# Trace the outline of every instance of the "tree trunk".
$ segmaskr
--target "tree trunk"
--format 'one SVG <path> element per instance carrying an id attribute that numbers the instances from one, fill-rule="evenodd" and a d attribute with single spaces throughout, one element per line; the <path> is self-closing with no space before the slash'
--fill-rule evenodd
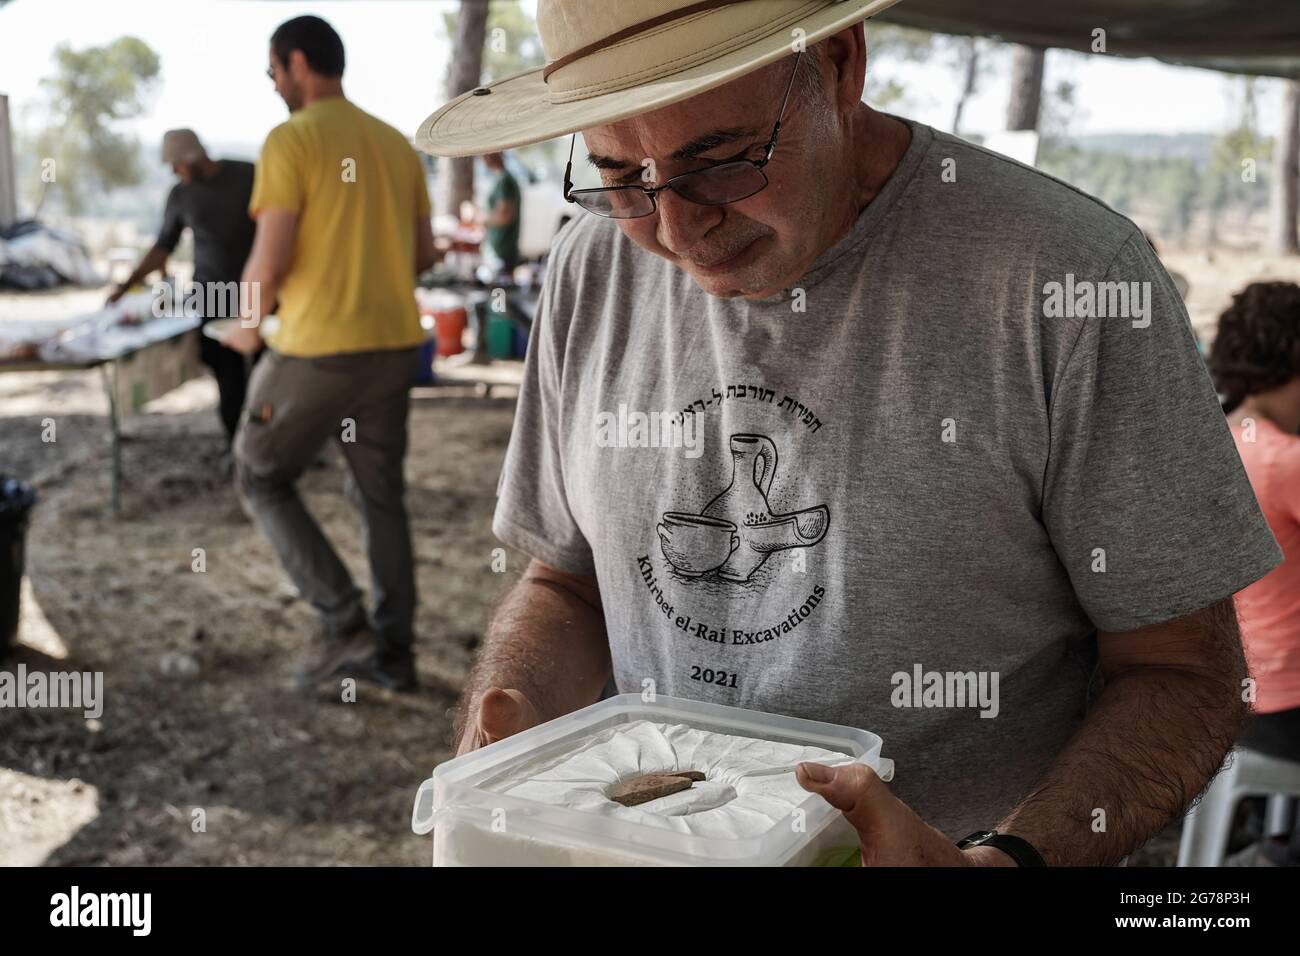
<path id="1" fill-rule="evenodd" d="M 1045 48 L 1016 46 L 1013 55 L 1011 90 L 1007 115 L 1007 130 L 1037 130 L 1040 116 L 1045 56 Z"/>
<path id="2" fill-rule="evenodd" d="M 964 108 L 968 100 L 974 94 L 978 70 L 979 51 L 976 37 L 969 37 L 964 40 L 962 46 L 962 57 L 964 68 L 964 83 L 956 104 L 952 128 L 953 135 L 959 135 Z"/>
<path id="3" fill-rule="evenodd" d="M 487 0 L 461 0 L 452 44 L 453 56 L 448 68 L 447 89 L 448 98 L 453 98 L 478 86 L 480 82 L 489 4 Z M 443 211 L 454 216 L 458 215 L 461 203 L 474 200 L 473 178 L 474 172 L 474 157 L 463 157 L 441 160 L 441 190 Z"/>
<path id="4" fill-rule="evenodd" d="M 17 205 L 16 186 L 11 129 L 7 96 L 0 93 L 0 227 L 5 227 L 17 219 Z"/>
<path id="5" fill-rule="evenodd" d="M 1221 217 L 1224 204 L 1223 199 L 1214 199 L 1210 202 L 1207 212 L 1207 218 L 1205 244 L 1208 250 L 1215 250 L 1219 244 L 1220 238 L 1219 234 Z"/>
<path id="6" fill-rule="evenodd" d="M 1282 124 L 1275 142 L 1273 161 L 1273 182 L 1270 199 L 1270 226 L 1269 251 L 1277 254 L 1292 255 L 1300 253 L 1297 231 L 1298 186 L 1300 182 L 1300 80 L 1285 80 L 1283 92 Z"/>

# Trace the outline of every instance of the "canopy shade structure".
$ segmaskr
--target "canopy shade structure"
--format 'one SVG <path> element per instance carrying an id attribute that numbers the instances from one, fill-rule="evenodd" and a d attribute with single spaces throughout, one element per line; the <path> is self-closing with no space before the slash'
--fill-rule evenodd
<path id="1" fill-rule="evenodd" d="M 1057 0 L 904 0 L 876 17 L 877 19 L 941 33 L 988 36 L 1019 44 L 1093 52 L 1094 30 L 1105 29 L 1105 53 L 1130 57 L 1151 56 L 1168 62 L 1238 73 L 1300 79 L 1300 0 Z"/>

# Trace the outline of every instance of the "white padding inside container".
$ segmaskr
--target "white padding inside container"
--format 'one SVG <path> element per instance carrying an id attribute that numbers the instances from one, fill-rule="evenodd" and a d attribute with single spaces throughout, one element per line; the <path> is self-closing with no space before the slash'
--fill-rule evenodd
<path id="1" fill-rule="evenodd" d="M 762 835 L 810 796 L 793 776 L 796 764 L 807 761 L 831 765 L 853 762 L 846 754 L 814 747 L 716 733 L 682 724 L 666 724 L 640 720 L 613 727 L 576 742 L 566 751 L 523 763 L 485 786 L 491 791 L 561 807 L 602 814 L 628 821 L 705 837 L 748 838 Z M 645 774 L 692 770 L 702 771 L 707 779 L 694 783 L 692 788 L 630 808 L 608 798 L 609 790 L 620 781 Z"/>

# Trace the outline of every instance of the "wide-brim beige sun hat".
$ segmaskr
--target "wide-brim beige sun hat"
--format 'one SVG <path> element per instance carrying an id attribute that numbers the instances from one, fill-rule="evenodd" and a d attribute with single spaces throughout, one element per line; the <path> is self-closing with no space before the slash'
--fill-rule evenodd
<path id="1" fill-rule="evenodd" d="M 418 148 L 435 156 L 469 156 L 523 146 L 659 109 L 737 79 L 892 6 L 897 0 L 618 0 L 538 0 L 537 24 L 547 64 L 471 90 L 441 107 L 422 123 L 415 138 Z"/>

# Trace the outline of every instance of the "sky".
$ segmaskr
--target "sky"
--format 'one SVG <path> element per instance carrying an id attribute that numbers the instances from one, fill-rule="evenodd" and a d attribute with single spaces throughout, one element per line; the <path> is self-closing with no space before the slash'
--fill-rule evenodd
<path id="1" fill-rule="evenodd" d="M 23 126 L 37 119 L 38 80 L 51 72 L 53 49 L 63 41 L 78 47 L 104 44 L 125 33 L 139 37 L 161 55 L 161 81 L 145 115 L 127 127 L 148 142 L 157 141 L 168 127 L 190 126 L 211 143 L 257 143 L 287 115 L 266 74 L 268 38 L 278 23 L 302 13 L 317 13 L 330 21 L 344 38 L 348 61 L 344 82 L 346 94 L 363 108 L 410 135 L 441 102 L 449 45 L 441 29 L 441 13 L 457 8 L 453 0 L 189 0 L 14 0 L 0 10 L 0 92 L 9 94 L 16 125 Z M 1048 57 L 1047 84 L 1066 78 L 1078 85 L 1078 107 L 1069 129 L 1074 134 L 1109 132 L 1167 133 L 1224 131 L 1233 123 L 1232 80 L 1211 71 L 1169 66 L 1152 61 L 1053 52 Z M 956 73 L 920 66 L 889 65 L 888 72 L 908 85 L 909 103 L 894 110 L 945 129 L 950 125 L 956 91 Z M 984 80 L 978 95 L 968 106 L 963 133 L 982 133 L 1002 129 L 1008 88 L 1005 57 Z M 1260 127 L 1271 135 L 1279 121 L 1279 81 L 1263 80 L 1260 86 Z M 526 8 L 535 9 L 535 0 L 524 0 Z"/>

